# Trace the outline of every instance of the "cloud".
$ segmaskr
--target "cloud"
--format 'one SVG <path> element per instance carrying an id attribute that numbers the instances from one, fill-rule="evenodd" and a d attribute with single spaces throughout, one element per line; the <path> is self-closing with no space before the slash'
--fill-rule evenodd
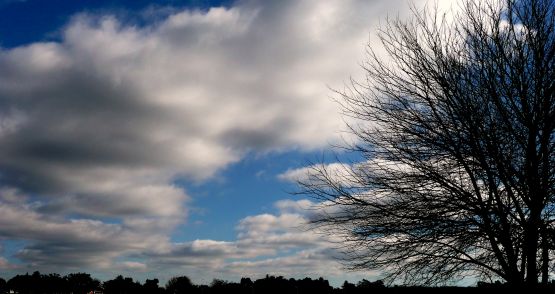
<path id="1" fill-rule="evenodd" d="M 26 240 L 29 244 L 17 252 L 16 257 L 25 262 L 33 268 L 48 269 L 78 269 L 83 266 L 98 268 L 110 268 L 113 264 L 112 259 L 123 255 L 146 250 L 161 250 L 168 242 L 167 237 L 162 234 L 156 234 L 151 231 L 149 235 L 144 235 L 145 231 L 123 224 L 111 224 L 100 221 L 87 219 L 60 219 L 41 214 L 33 210 L 32 205 L 0 203 L 0 235 L 5 239 Z"/>
<path id="2" fill-rule="evenodd" d="M 147 269 L 147 265 L 143 263 L 139 262 L 130 261 L 126 261 L 124 262 L 119 263 L 114 267 L 117 269 L 125 270 L 129 271 L 138 272 L 146 271 Z"/>
<path id="3" fill-rule="evenodd" d="M 5 270 L 12 270 L 17 269 L 17 265 L 11 263 L 8 259 L 1 256 L 0 257 L 0 269 Z M 0 243 L 0 253 L 3 253 L 4 249 Z"/>
<path id="4" fill-rule="evenodd" d="M 276 202 L 274 205 L 278 210 L 285 213 L 289 213 L 306 214 L 315 206 L 314 202 L 311 201 L 306 199 L 297 200 L 285 199 L 286 200 L 281 200 Z"/>
<path id="5" fill-rule="evenodd" d="M 318 183 L 323 181 L 321 180 L 328 178 L 338 183 L 353 184 L 356 179 L 352 174 L 361 169 L 367 164 L 372 164 L 372 162 L 358 163 L 349 163 L 335 162 L 333 163 L 324 163 L 311 165 L 287 170 L 277 176 L 278 179 L 283 181 L 295 183 Z"/>
<path id="6" fill-rule="evenodd" d="M 276 5 L 254 2 L 242 2 L 230 8 L 212 8 L 206 11 L 188 10 L 178 11 L 155 23 L 140 27 L 126 24 L 109 15 L 78 15 L 64 28 L 61 42 L 39 43 L 0 51 L 0 167 L 2 184 L 42 198 L 44 213 L 61 214 L 76 213 L 92 217 L 130 218 L 146 214 L 165 219 L 186 217 L 186 193 L 171 184 L 176 179 L 205 180 L 250 152 L 321 148 L 336 139 L 341 123 L 335 104 L 330 100 L 327 85 L 338 85 L 353 72 L 367 37 L 367 28 L 375 21 L 360 14 L 361 5 L 372 11 L 373 5 L 355 2 L 348 5 L 318 1 L 301 3 L 293 2 Z"/>
<path id="7" fill-rule="evenodd" d="M 363 276 L 367 278 L 371 276 L 378 277 L 379 273 L 371 271 L 355 271 L 346 273 L 345 269 L 339 261 L 343 256 L 341 249 L 344 244 L 344 240 L 337 236 L 322 233 L 309 225 L 310 217 L 323 208 L 320 204 L 304 199 L 295 201 L 288 199 L 275 202 L 276 212 L 249 216 L 239 221 L 236 227 L 237 231 L 236 239 L 232 241 L 200 240 L 173 244 L 169 250 L 150 254 L 143 256 L 148 262 L 150 268 L 179 268 L 181 272 L 185 272 L 197 283 L 203 282 L 208 283 L 212 277 L 224 277 L 228 279 L 237 279 L 243 276 L 261 277 L 267 274 L 291 277 L 321 276 L 351 278 Z M 207 280 L 206 272 L 210 273 Z M 174 273 L 166 273 L 170 276 Z"/>
<path id="8" fill-rule="evenodd" d="M 149 256 L 159 261 L 165 262 L 189 264 L 204 263 L 208 260 L 227 259 L 245 259 L 266 256 L 274 256 L 282 251 L 300 247 L 311 246 L 322 241 L 323 237 L 308 229 L 307 219 L 303 215 L 304 211 L 299 210 L 294 214 L 281 209 L 277 204 L 278 214 L 269 213 L 244 217 L 239 221 L 236 227 L 238 237 L 233 241 L 199 240 L 173 244 L 169 249 L 150 253 Z M 300 200 L 301 204 L 312 203 L 307 200 Z"/>
<path id="9" fill-rule="evenodd" d="M 0 269 L 5 270 L 10 270 L 17 269 L 17 266 L 10 263 L 6 258 L 2 257 L 0 257 Z"/>
<path id="10" fill-rule="evenodd" d="M 268 273 L 276 276 L 280 275 L 288 277 L 296 277 L 300 278 L 309 276 L 314 277 L 324 276 L 327 277 L 336 277 L 343 274 L 345 270 L 335 257 L 338 255 L 335 251 L 323 248 L 307 249 L 291 255 L 254 261 L 236 261 L 226 265 L 226 270 L 239 275 L 244 275 L 254 277 L 260 277 Z M 378 276 L 374 273 L 367 272 L 372 276 Z"/>
<path id="11" fill-rule="evenodd" d="M 238 239 L 230 243 L 206 240 L 177 244 L 170 243 L 172 229 L 186 220 L 189 195 L 175 184 L 176 180 L 205 181 L 248 154 L 288 150 L 315 150 L 338 140 L 342 122 L 327 86 L 340 87 L 350 75 L 360 75 L 359 62 L 363 60 L 363 45 L 376 39 L 369 33 L 386 11 L 397 11 L 406 1 L 353 1 L 290 1 L 274 2 L 240 1 L 228 8 L 172 11 L 168 16 L 142 26 L 126 23 L 111 15 L 78 14 L 63 28 L 61 42 L 35 43 L 11 49 L 0 49 L 0 233 L 5 238 L 26 241 L 15 257 L 37 267 L 106 268 L 129 256 L 144 256 L 161 263 L 173 261 L 187 263 L 185 257 L 197 256 L 192 262 L 206 262 L 205 256 L 220 256 L 219 265 L 225 267 L 225 257 L 240 259 L 266 255 L 277 256 L 274 262 L 289 260 L 278 256 L 286 251 L 320 243 L 321 237 L 308 232 L 290 230 L 290 226 L 305 223 L 302 214 L 285 203 L 277 205 L 284 213 L 250 216 L 238 224 Z M 144 270 L 143 262 L 125 260 L 119 266 Z"/>

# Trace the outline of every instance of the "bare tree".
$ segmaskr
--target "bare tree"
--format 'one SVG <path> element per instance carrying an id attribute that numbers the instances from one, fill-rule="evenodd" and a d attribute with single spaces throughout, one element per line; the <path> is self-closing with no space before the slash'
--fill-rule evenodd
<path id="1" fill-rule="evenodd" d="M 331 169 L 324 164 L 313 166 L 308 178 L 300 181 L 301 192 L 322 200 L 326 213 L 313 221 L 344 235 L 349 264 L 356 268 L 377 268 L 387 272 L 389 280 L 400 279 L 407 283 L 428 284 L 444 282 L 471 275 L 481 278 L 501 278 L 515 286 L 536 286 L 547 283 L 552 266 L 554 215 L 555 159 L 555 3 L 551 0 L 469 1 L 452 17 L 439 14 L 437 9 L 415 10 L 411 21 L 389 20 L 379 34 L 389 58 L 381 58 L 371 47 L 365 69 L 368 76 L 366 83 L 354 83 L 345 91 L 339 92 L 344 114 L 351 118 L 349 126 L 357 141 L 345 147 L 363 157 L 361 162 L 343 164 L 344 170 Z"/>

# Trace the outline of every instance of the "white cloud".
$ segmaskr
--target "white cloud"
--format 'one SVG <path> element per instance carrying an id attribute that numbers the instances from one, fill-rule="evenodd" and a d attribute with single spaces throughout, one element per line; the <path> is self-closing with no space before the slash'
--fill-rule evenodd
<path id="1" fill-rule="evenodd" d="M 302 182 L 300 183 L 319 182 L 323 179 L 328 178 L 339 183 L 352 184 L 355 179 L 353 176 L 353 169 L 361 168 L 361 163 L 352 164 L 337 162 L 324 164 L 325 163 L 311 165 L 299 168 L 289 169 L 277 176 L 279 180 L 295 183 Z"/>
<path id="2" fill-rule="evenodd" d="M 378 273 L 371 271 L 356 271 L 346 273 L 345 269 L 339 261 L 343 254 L 340 247 L 344 245 L 343 241 L 340 237 L 322 233 L 309 225 L 310 216 L 317 210 L 321 209 L 321 205 L 305 199 L 300 200 L 283 200 L 275 203 L 276 213 L 267 213 L 245 217 L 237 223 L 237 238 L 233 241 L 199 240 L 183 243 L 173 244 L 169 250 L 147 254 L 146 258 L 150 268 L 178 268 L 189 276 L 197 283 L 206 283 L 215 277 L 222 277 L 228 279 L 237 279 L 243 276 L 261 277 L 267 274 L 301 278 L 307 276 L 316 277 L 320 276 L 350 278 L 367 277 L 378 277 Z"/>
<path id="3" fill-rule="evenodd" d="M 315 249 L 306 249 L 290 255 L 253 261 L 238 261 L 232 262 L 226 265 L 226 270 L 239 275 L 244 275 L 259 278 L 268 273 L 275 275 L 281 275 L 287 277 L 295 277 L 300 278 L 309 276 L 314 277 L 335 277 L 340 276 L 345 273 L 345 269 L 333 255 L 338 253 L 334 251 L 324 248 L 317 248 Z M 368 271 L 365 275 L 377 277 L 376 273 Z M 360 274 L 361 272 L 351 274 Z"/>
<path id="4" fill-rule="evenodd" d="M 296 200 L 287 199 L 278 201 L 273 205 L 281 212 L 284 213 L 289 213 L 306 214 L 309 210 L 314 208 L 315 204 L 315 203 L 307 199 Z"/>
<path id="5" fill-rule="evenodd" d="M 301 181 L 306 180 L 310 177 L 311 172 L 313 172 L 316 166 L 309 166 L 305 167 L 290 169 L 278 175 L 277 178 L 283 181 L 286 181 L 294 183 Z"/>

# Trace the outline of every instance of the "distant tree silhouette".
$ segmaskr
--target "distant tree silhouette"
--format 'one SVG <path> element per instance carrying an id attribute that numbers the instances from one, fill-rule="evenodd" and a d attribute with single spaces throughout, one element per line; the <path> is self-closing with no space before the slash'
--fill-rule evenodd
<path id="1" fill-rule="evenodd" d="M 315 223 L 345 237 L 347 260 L 353 268 L 380 269 L 386 272 L 388 282 L 396 279 L 411 284 L 432 284 L 455 280 L 470 275 L 491 279 L 501 278 L 514 286 L 536 287 L 540 283 L 547 285 L 553 264 L 553 236 L 555 220 L 555 0 L 503 0 L 497 1 L 467 0 L 452 18 L 445 18 L 433 9 L 416 10 L 410 21 L 391 19 L 379 33 L 389 59 L 369 50 L 369 61 L 363 65 L 369 77 L 364 84 L 355 83 L 338 98 L 346 116 L 353 119 L 348 126 L 357 139 L 345 147 L 361 157 L 362 161 L 344 164 L 343 168 L 315 165 L 307 180 L 300 181 L 301 192 L 322 200 L 325 210 Z"/>
<path id="2" fill-rule="evenodd" d="M 194 293 L 207 294 L 211 293 L 210 290 L 211 290 L 209 286 L 207 285 L 200 285 L 196 287 L 194 287 Z"/>
<path id="3" fill-rule="evenodd" d="M 142 287 L 142 293 L 147 294 L 151 293 L 154 294 L 158 294 L 163 292 L 163 290 L 159 285 L 159 280 L 155 278 L 156 279 L 146 279 L 146 280 Z"/>
<path id="4" fill-rule="evenodd" d="M 63 277 L 58 274 L 52 273 L 47 275 L 41 275 L 42 284 L 41 293 L 47 294 L 51 294 L 68 293 L 72 291 L 66 278 Z M 93 290 L 96 288 L 90 288 L 89 290 Z M 76 294 L 79 292 L 74 292 Z"/>
<path id="5" fill-rule="evenodd" d="M 181 276 L 170 279 L 167 289 L 159 287 L 159 279 L 147 279 L 143 285 L 130 278 L 119 275 L 115 278 L 104 282 L 103 293 L 108 294 L 122 294 L 126 293 L 143 294 L 179 293 L 196 294 L 264 294 L 268 293 L 293 294 L 323 294 L 327 293 L 340 294 L 396 293 L 412 293 L 425 291 L 425 293 L 450 293 L 475 291 L 471 288 L 449 287 L 437 287 L 431 288 L 396 286 L 387 288 L 381 280 L 371 281 L 364 279 L 355 284 L 345 281 L 341 288 L 333 288 L 325 278 L 312 279 L 307 277 L 303 279 L 286 278 L 267 275 L 263 278 L 253 281 L 246 277 L 242 278 L 239 283 L 215 279 L 208 285 L 194 285 L 187 277 Z M 46 275 L 36 272 L 32 274 L 17 275 L 7 282 L 0 277 L 0 294 L 10 293 L 6 291 L 11 290 L 21 294 L 31 293 L 50 294 L 76 294 L 73 288 L 69 286 L 68 279 L 77 280 L 86 280 L 90 275 L 83 273 L 70 274 L 62 277 L 58 274 L 50 274 Z M 497 281 L 494 283 L 478 282 L 478 288 L 507 288 L 511 285 Z M 548 284 L 547 289 L 555 289 L 553 282 Z"/>
<path id="6" fill-rule="evenodd" d="M 7 283 L 8 288 L 15 291 L 20 294 L 36 294 L 41 293 L 40 291 L 42 282 L 40 273 L 37 271 L 30 275 L 27 273 L 24 275 L 17 275 L 10 279 Z"/>
<path id="7" fill-rule="evenodd" d="M 365 279 L 363 279 L 357 283 L 357 288 L 364 290 L 378 289 L 382 289 L 385 288 L 385 285 L 383 281 L 382 280 L 378 280 L 374 282 L 371 282 Z"/>
<path id="8" fill-rule="evenodd" d="M 210 293 L 213 294 L 236 293 L 238 294 L 242 292 L 241 290 L 242 290 L 241 284 L 230 282 L 224 280 L 216 279 L 215 279 L 211 282 L 210 287 Z"/>
<path id="9" fill-rule="evenodd" d="M 329 284 L 329 282 L 321 277 L 316 280 L 314 280 L 308 277 L 301 280 L 293 280 L 294 286 L 295 284 L 296 290 L 300 293 L 332 293 L 333 288 Z"/>
<path id="10" fill-rule="evenodd" d="M 96 290 L 100 287 L 100 281 L 92 278 L 90 274 L 84 273 L 78 272 L 80 273 L 74 273 L 68 274 L 65 278 L 70 291 L 75 294 L 85 294 L 91 291 Z"/>
<path id="11" fill-rule="evenodd" d="M 172 294 L 181 294 L 190 293 L 194 291 L 195 287 L 187 276 L 179 276 L 175 277 L 172 277 L 166 284 L 166 292 Z"/>
<path id="12" fill-rule="evenodd" d="M 52 273 L 46 275 L 36 271 L 31 275 L 27 274 L 23 275 L 16 275 L 7 282 L 6 287 L 7 290 L 12 290 L 21 294 L 32 294 L 36 293 L 45 294 L 54 294 L 69 293 L 78 294 L 87 293 L 93 290 L 97 290 L 100 286 L 100 282 L 89 275 L 91 274 L 81 273 L 77 273 L 69 274 L 62 278 L 59 274 Z M 0 293 L 4 293 L 1 290 Z"/>
<path id="13" fill-rule="evenodd" d="M 343 291 L 343 293 L 354 293 L 355 289 L 356 289 L 356 285 L 347 281 L 344 281 L 341 288 Z"/>
<path id="14" fill-rule="evenodd" d="M 142 288 L 141 283 L 135 282 L 132 278 L 128 277 L 123 277 L 122 275 L 118 275 L 115 279 L 106 281 L 103 283 L 104 293 L 107 294 L 125 294 L 140 293 Z"/>
<path id="15" fill-rule="evenodd" d="M 294 284 L 293 284 L 282 276 L 275 277 L 275 276 L 266 275 L 266 277 L 262 279 L 259 279 L 254 282 L 254 293 L 267 293 L 271 294 L 286 293 L 296 293 L 297 290 Z"/>
<path id="16" fill-rule="evenodd" d="M 241 291 L 242 294 L 253 294 L 254 288 L 254 284 L 252 280 L 251 279 L 247 277 L 243 277 L 240 281 Z"/>
<path id="17" fill-rule="evenodd" d="M 0 279 L 0 293 L 4 293 L 8 291 L 7 282 L 5 279 L 1 278 Z"/>

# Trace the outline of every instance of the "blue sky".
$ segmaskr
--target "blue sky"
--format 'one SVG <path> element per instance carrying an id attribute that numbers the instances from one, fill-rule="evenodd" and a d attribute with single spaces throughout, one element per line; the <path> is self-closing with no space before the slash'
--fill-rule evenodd
<path id="1" fill-rule="evenodd" d="M 311 212 L 305 209 L 319 205 L 313 200 L 291 195 L 295 178 L 303 175 L 305 165 L 329 153 L 330 145 L 349 137 L 330 88 L 341 89 L 350 77 L 361 78 L 365 44 L 377 45 L 375 33 L 378 23 L 386 14 L 403 15 L 409 6 L 405 0 L 347 1 L 84 1 L 0 0 L 0 270 L 5 278 L 28 271 L 61 272 L 87 271 L 104 280 L 120 273 L 141 280 L 155 276 L 164 281 L 174 275 L 189 275 L 194 282 L 207 283 L 213 278 L 236 280 L 243 275 L 257 277 L 272 273 L 290 277 L 323 276 L 336 282 L 380 277 L 376 271 L 347 272 L 335 258 L 342 254 L 331 242 L 337 239 L 305 229 Z"/>

